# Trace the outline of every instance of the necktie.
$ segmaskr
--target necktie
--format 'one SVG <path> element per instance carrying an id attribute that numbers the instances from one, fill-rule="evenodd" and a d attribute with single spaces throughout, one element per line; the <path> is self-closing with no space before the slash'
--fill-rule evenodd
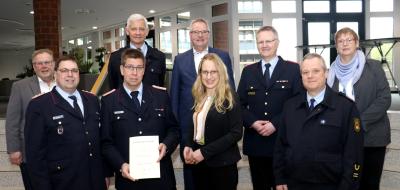
<path id="1" fill-rule="evenodd" d="M 268 63 L 266 64 L 265 65 L 264 77 L 266 81 L 266 84 L 269 85 L 270 77 L 269 69 L 271 65 L 272 64 Z"/>
<path id="2" fill-rule="evenodd" d="M 82 111 L 81 110 L 77 102 L 77 100 L 76 96 L 73 95 L 68 97 L 73 100 L 73 105 L 74 109 L 79 115 L 83 117 Z"/>
<path id="3" fill-rule="evenodd" d="M 138 99 L 138 97 L 139 91 L 133 91 L 129 94 L 132 96 L 132 100 L 133 100 L 135 104 L 137 109 L 140 109 L 140 103 Z"/>
<path id="4" fill-rule="evenodd" d="M 310 111 L 314 109 L 315 105 L 314 106 L 315 102 L 315 99 L 311 98 L 313 99 L 310 99 L 310 108 L 309 106 Z"/>

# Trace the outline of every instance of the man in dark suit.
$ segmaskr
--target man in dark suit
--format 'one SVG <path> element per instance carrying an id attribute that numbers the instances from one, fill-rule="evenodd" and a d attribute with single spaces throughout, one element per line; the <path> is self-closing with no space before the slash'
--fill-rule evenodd
<path id="1" fill-rule="evenodd" d="M 79 80 L 79 70 L 76 61 L 71 57 L 62 57 L 56 62 L 55 73 L 56 85 L 51 92 L 39 96 L 32 99 L 28 106 L 26 114 L 25 133 L 25 139 L 27 166 L 33 189 L 48 190 L 67 190 L 71 189 L 102 190 L 106 189 L 106 182 L 103 173 L 103 165 L 100 147 L 99 127 L 100 123 L 98 98 L 94 95 L 86 92 L 76 90 Z"/>
<path id="2" fill-rule="evenodd" d="M 276 137 L 276 132 L 280 125 L 280 119 L 283 103 L 288 99 L 300 91 L 301 85 L 299 68 L 298 64 L 289 63 L 276 54 L 279 43 L 279 39 L 277 31 L 271 26 L 264 26 L 257 31 L 257 47 L 262 59 L 258 62 L 248 66 L 243 69 L 238 89 L 238 93 L 242 107 L 244 129 L 243 153 L 248 156 L 251 175 L 254 190 L 275 188 L 272 166 L 273 150 Z"/>
<path id="3" fill-rule="evenodd" d="M 354 102 L 343 94 L 339 94 L 326 85 L 326 80 L 328 75 L 327 68 L 323 59 L 319 54 L 312 53 L 305 56 L 301 65 L 301 73 L 303 84 L 307 92 L 300 93 L 286 102 L 282 112 L 282 121 L 276 143 L 274 158 L 274 173 L 278 190 L 356 190 L 360 181 L 360 174 L 362 170 L 363 144 L 363 132 L 361 125 L 360 115 Z"/>
<path id="4" fill-rule="evenodd" d="M 192 122 L 192 114 L 191 110 L 193 105 L 193 100 L 191 90 L 198 73 L 198 68 L 201 58 L 208 53 L 216 53 L 223 61 L 227 69 L 231 87 L 235 89 L 232 65 L 229 54 L 219 49 L 208 47 L 209 33 L 210 33 L 207 21 L 201 18 L 192 21 L 190 27 L 190 38 L 193 49 L 191 49 L 175 57 L 173 67 L 170 92 L 173 111 L 179 122 L 181 134 L 186 134 L 189 122 Z M 191 173 L 188 165 L 184 165 L 184 169 L 185 189 L 193 189 Z M 180 145 L 181 153 L 185 143 L 184 143 L 182 138 Z"/>
<path id="5" fill-rule="evenodd" d="M 102 129 L 102 152 L 108 162 L 113 168 L 116 175 L 116 187 L 118 190 L 139 189 L 176 189 L 176 185 L 171 156 L 178 144 L 179 140 L 179 130 L 177 122 L 172 112 L 168 95 L 165 88 L 152 85 L 152 87 L 142 83 L 145 67 L 145 59 L 142 53 L 135 49 L 128 49 L 122 53 L 122 63 L 120 69 L 124 79 L 123 85 L 105 94 L 102 99 L 101 119 Z M 159 136 L 159 151 L 160 173 L 161 177 L 157 179 L 144 179 L 136 180 L 129 175 L 136 171 L 129 171 L 129 138 L 136 136 Z"/>
<path id="6" fill-rule="evenodd" d="M 147 20 L 143 15 L 137 14 L 132 14 L 127 20 L 125 31 L 127 36 L 129 36 L 129 45 L 120 49 L 116 51 L 111 54 L 109 62 L 108 69 L 110 84 L 110 89 L 117 89 L 123 82 L 123 78 L 120 72 L 121 58 L 122 52 L 127 49 L 131 48 L 135 49 L 139 49 L 145 56 L 146 60 L 146 68 L 143 80 L 144 83 L 150 85 L 164 86 L 166 84 L 164 82 L 166 70 L 166 61 L 165 54 L 157 49 L 150 46 L 145 42 L 146 36 L 148 35 L 149 31 Z"/>
<path id="7" fill-rule="evenodd" d="M 48 92 L 55 86 L 54 75 L 54 65 L 53 52 L 48 49 L 38 49 L 32 55 L 32 65 L 36 75 L 28 78 L 23 79 L 14 83 L 13 84 L 10 97 L 7 108 L 6 123 L 6 136 L 7 150 L 11 164 L 18 165 L 20 166 L 24 184 L 26 190 L 31 190 L 32 188 L 29 181 L 29 177 L 25 165 L 25 149 L 24 138 L 25 112 L 29 102 L 35 95 Z"/>

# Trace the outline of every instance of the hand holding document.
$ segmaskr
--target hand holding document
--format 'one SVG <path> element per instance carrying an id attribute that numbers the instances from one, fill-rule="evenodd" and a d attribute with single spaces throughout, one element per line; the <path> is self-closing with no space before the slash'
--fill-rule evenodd
<path id="1" fill-rule="evenodd" d="M 160 178 L 160 163 L 158 162 L 159 156 L 159 136 L 139 136 L 137 137 L 130 137 L 129 142 L 129 166 L 130 176 L 134 179 Z"/>

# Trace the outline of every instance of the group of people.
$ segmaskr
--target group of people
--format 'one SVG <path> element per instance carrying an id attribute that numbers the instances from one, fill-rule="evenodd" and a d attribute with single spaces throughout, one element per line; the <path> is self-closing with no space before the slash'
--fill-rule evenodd
<path id="1" fill-rule="evenodd" d="M 102 95 L 100 103 L 95 95 L 76 89 L 79 82 L 79 69 L 73 57 L 63 56 L 54 62 L 52 52 L 46 49 L 36 50 L 31 57 L 36 76 L 14 82 L 7 110 L 6 126 L 7 148 L 11 163 L 20 166 L 25 189 L 85 189 L 92 190 L 107 189 L 110 183 L 109 177 L 115 176 L 115 189 L 177 189 L 171 156 L 179 144 L 180 155 L 184 165 L 184 189 L 236 189 L 238 184 L 238 172 L 237 163 L 241 158 L 238 143 L 243 138 L 243 154 L 248 156 L 253 189 L 301 190 L 306 189 L 375 190 L 379 188 L 386 148 L 390 141 L 390 126 L 387 114 L 391 101 L 389 85 L 379 62 L 365 58 L 363 52 L 358 50 L 359 42 L 357 34 L 349 28 L 343 28 L 336 33 L 335 39 L 338 55 L 328 71 L 324 58 L 317 54 L 307 54 L 299 64 L 288 61 L 277 55 L 279 40 L 278 32 L 271 26 L 263 26 L 256 32 L 256 41 L 261 60 L 244 68 L 236 92 L 231 60 L 228 53 L 208 46 L 210 30 L 207 21 L 201 18 L 193 20 L 190 25 L 191 49 L 175 57 L 170 92 L 163 88 L 166 67 L 164 54 L 144 42 L 149 30 L 146 18 L 138 14 L 133 14 L 127 19 L 126 33 L 130 40 L 129 45 L 111 54 L 109 66 L 110 85 L 114 89 Z M 129 163 L 129 137 L 150 136 L 159 136 L 159 147 L 160 178 L 148 179 L 133 179 Z"/>

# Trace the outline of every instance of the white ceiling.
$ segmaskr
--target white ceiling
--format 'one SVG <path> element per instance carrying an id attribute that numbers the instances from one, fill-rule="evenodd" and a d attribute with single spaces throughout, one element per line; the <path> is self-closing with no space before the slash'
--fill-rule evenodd
<path id="1" fill-rule="evenodd" d="M 156 15 L 190 5 L 194 3 L 204 2 L 210 0 L 61 0 L 61 26 L 63 27 L 62 34 L 63 39 L 74 35 L 90 31 L 92 30 L 92 26 L 96 26 L 100 29 L 112 25 L 125 22 L 128 16 L 133 13 L 140 13 L 147 17 Z M 0 49 L 13 49 L 17 50 L 32 47 L 34 46 L 34 32 L 33 15 L 28 13 L 33 9 L 32 0 L 2 0 L 0 8 Z M 89 14 L 76 14 L 80 10 L 89 10 Z M 155 9 L 156 13 L 150 14 L 149 9 Z"/>

